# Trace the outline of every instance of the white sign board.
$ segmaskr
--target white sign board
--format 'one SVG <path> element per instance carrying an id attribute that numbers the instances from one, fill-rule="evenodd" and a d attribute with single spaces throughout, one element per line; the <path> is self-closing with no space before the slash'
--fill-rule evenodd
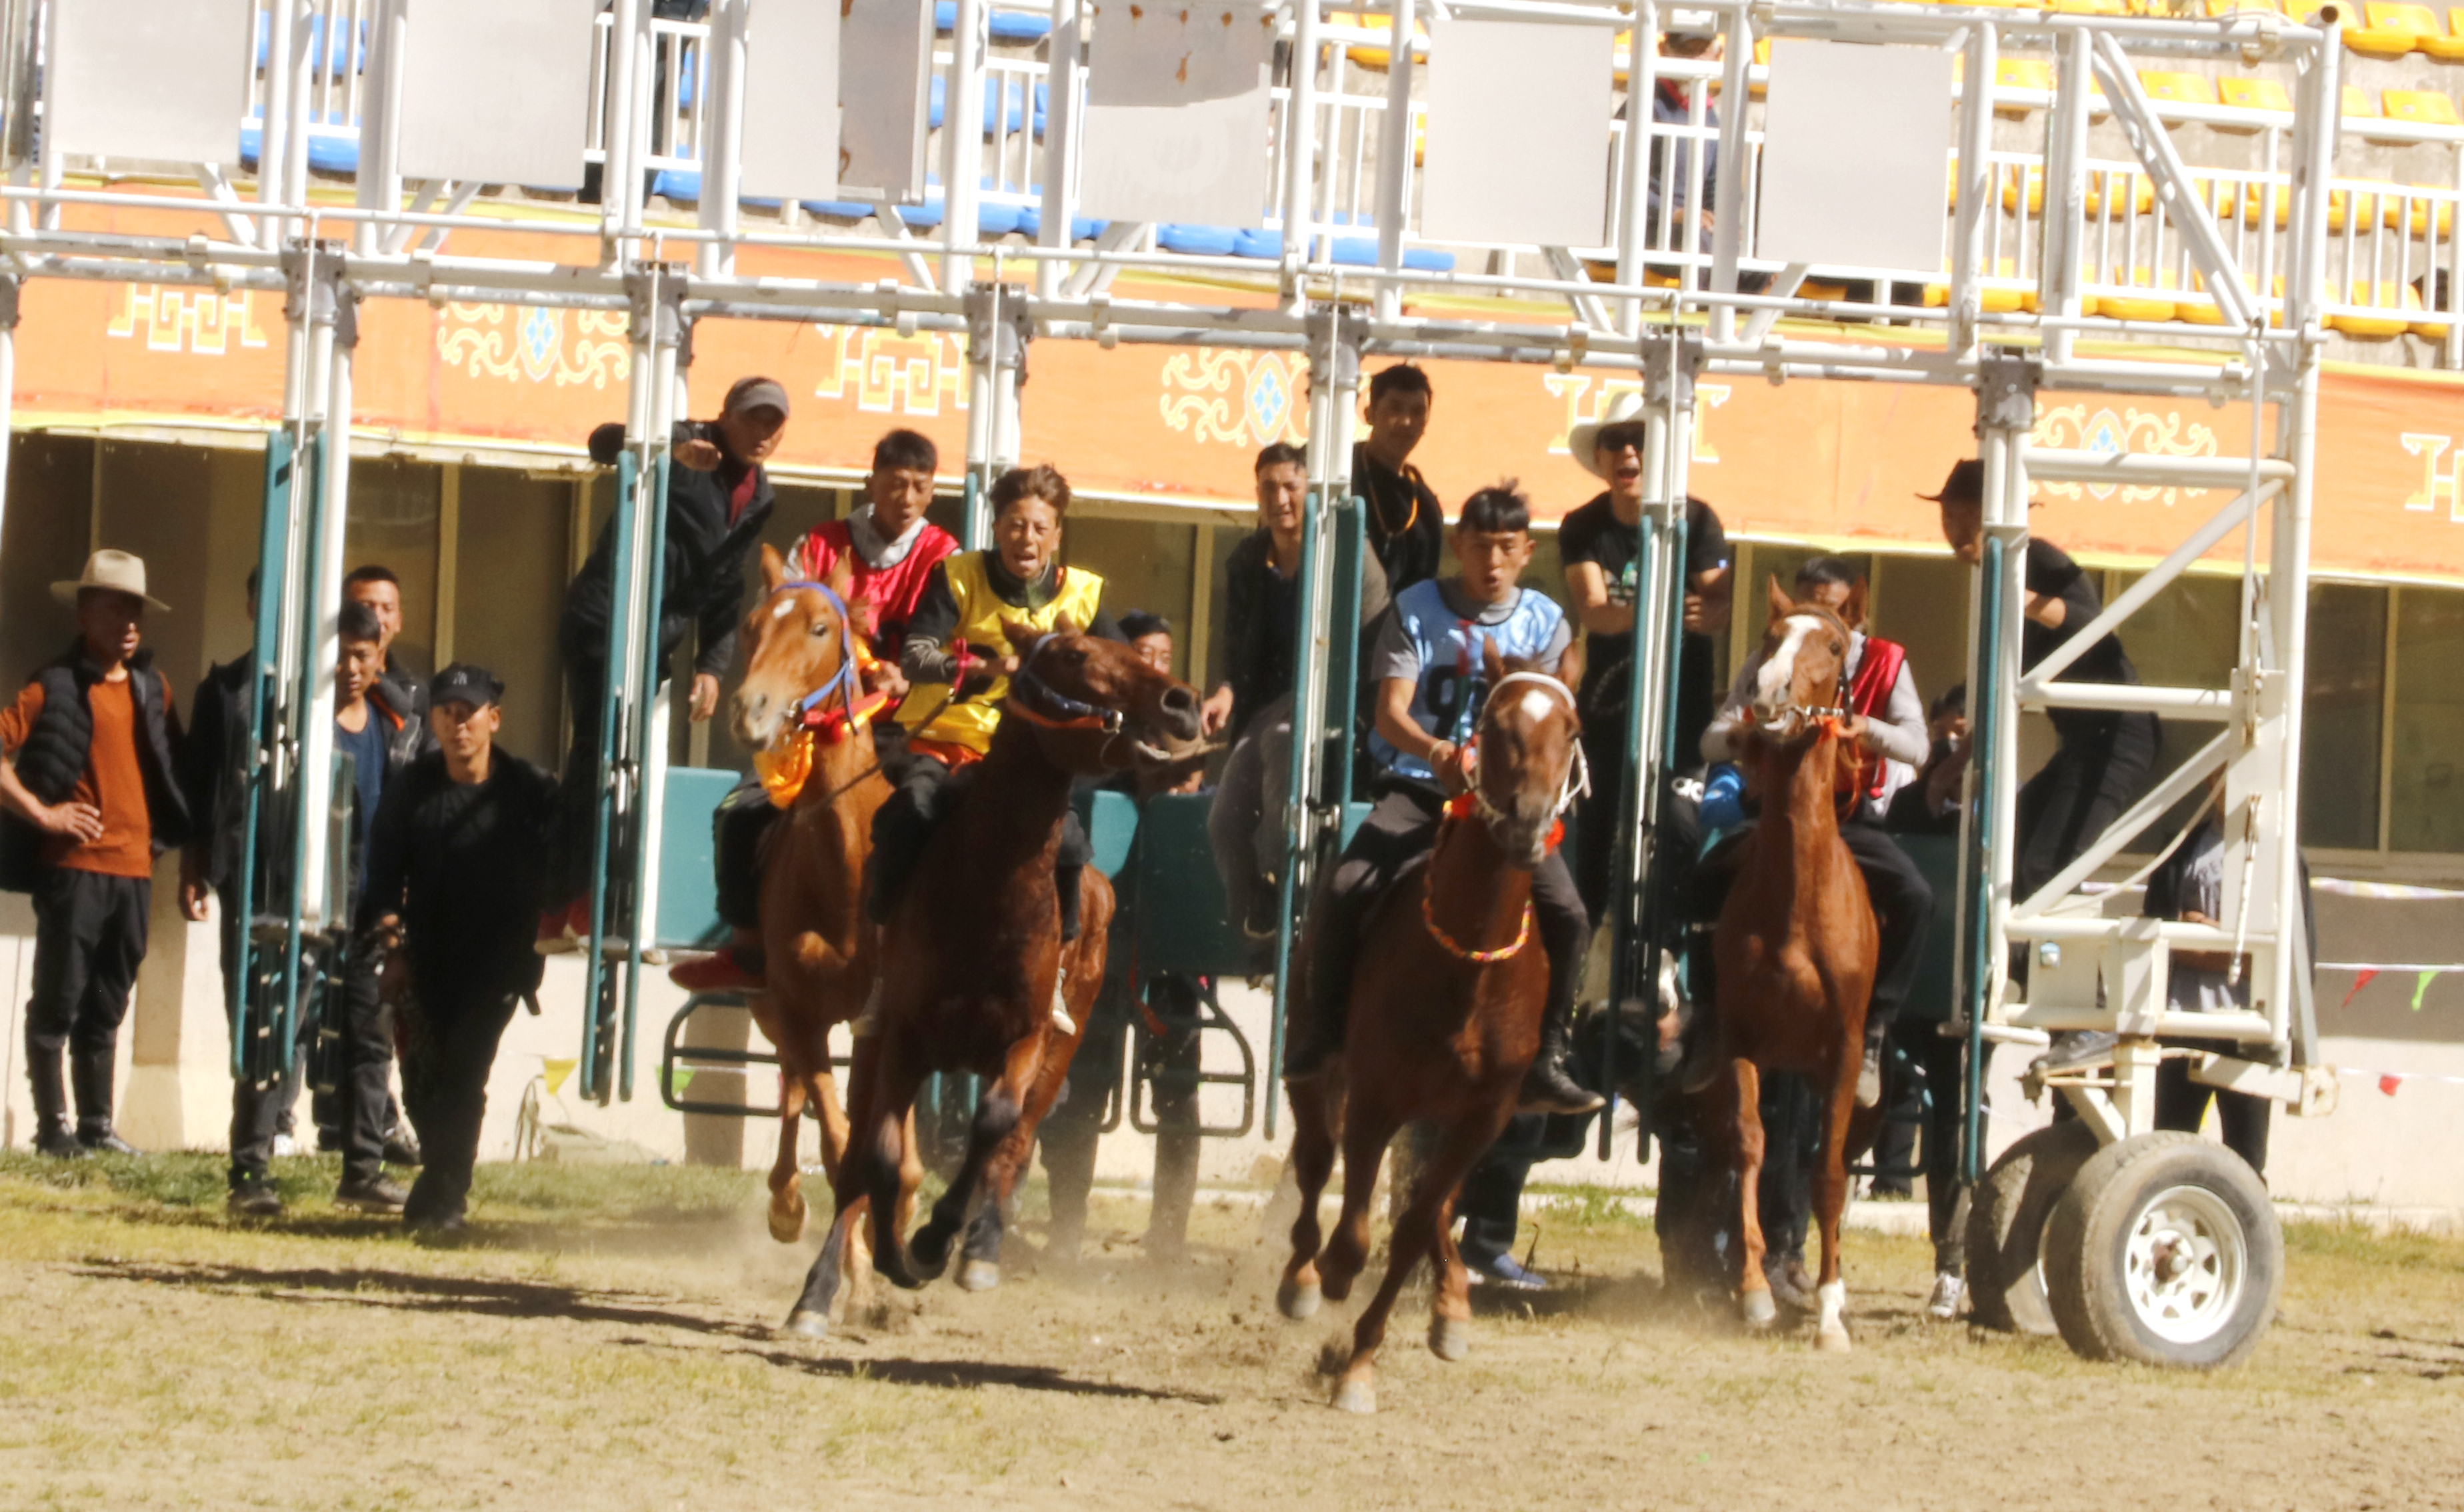
<path id="1" fill-rule="evenodd" d="M 1108 1 L 1097 7 L 1089 60 L 1080 212 L 1095 218 L 1254 228 L 1264 220 L 1269 189 L 1270 66 L 1274 13 L 1248 0 L 1221 0 L 1201 8 Z"/>
<path id="2" fill-rule="evenodd" d="M 839 197 L 885 199 L 894 204 L 921 204 L 927 188 L 928 99 L 934 32 L 933 0 L 843 0 L 838 59 L 839 101 L 844 107 L 839 133 Z"/>
<path id="3" fill-rule="evenodd" d="M 561 187 L 578 186 L 583 176 L 596 0 L 411 0 L 403 60 L 399 169 L 405 178 Z"/>
<path id="4" fill-rule="evenodd" d="M 1593 248 L 1604 242 L 1614 95 L 1613 36 L 1609 28 L 1448 19 L 1434 23 L 1430 39 L 1421 234 L 1435 240 Z"/>
<path id="5" fill-rule="evenodd" d="M 758 0 L 748 11 L 739 188 L 748 198 L 833 199 L 840 177 L 840 102 L 831 84 L 839 78 L 839 0 Z"/>
<path id="6" fill-rule="evenodd" d="M 72 154 L 190 163 L 236 162 L 242 120 L 248 108 L 251 0 L 74 0 L 50 8 L 55 48 L 44 106 L 46 145 Z"/>
<path id="7" fill-rule="evenodd" d="M 1937 274 L 1942 267 L 1947 209 L 1947 164 L 1952 136 L 1954 55 L 1937 50 L 1782 38 L 1774 40 L 1770 64 L 1755 253 L 1780 262 Z"/>

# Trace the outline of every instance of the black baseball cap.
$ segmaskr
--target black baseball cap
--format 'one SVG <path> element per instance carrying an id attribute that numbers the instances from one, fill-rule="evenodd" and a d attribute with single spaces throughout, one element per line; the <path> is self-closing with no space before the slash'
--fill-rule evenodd
<path id="1" fill-rule="evenodd" d="M 462 702 L 476 708 L 501 704 L 504 684 L 494 673 L 476 664 L 458 662 L 451 665 L 434 676 L 429 689 L 430 706 L 440 706 L 450 702 Z"/>
<path id="2" fill-rule="evenodd" d="M 722 406 L 722 414 L 736 414 L 755 408 L 767 406 L 778 410 L 783 420 L 790 412 L 787 391 L 777 380 L 760 376 L 749 376 L 737 380 L 727 392 Z"/>

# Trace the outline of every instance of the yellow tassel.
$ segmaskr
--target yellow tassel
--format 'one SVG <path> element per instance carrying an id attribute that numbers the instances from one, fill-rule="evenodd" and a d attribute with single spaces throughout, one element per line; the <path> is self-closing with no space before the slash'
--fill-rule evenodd
<path id="1" fill-rule="evenodd" d="M 813 733 L 801 730 L 783 750 L 763 750 L 754 754 L 754 769 L 772 804 L 783 810 L 794 805 L 813 768 Z"/>

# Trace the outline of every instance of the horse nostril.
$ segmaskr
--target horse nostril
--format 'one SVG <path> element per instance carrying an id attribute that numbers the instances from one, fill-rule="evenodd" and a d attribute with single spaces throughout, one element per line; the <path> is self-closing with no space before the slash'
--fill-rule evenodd
<path id="1" fill-rule="evenodd" d="M 1163 711 L 1175 727 L 1175 733 L 1185 738 L 1193 738 L 1199 734 L 1200 704 L 1195 692 L 1186 687 L 1175 686 L 1165 691 L 1160 702 Z"/>

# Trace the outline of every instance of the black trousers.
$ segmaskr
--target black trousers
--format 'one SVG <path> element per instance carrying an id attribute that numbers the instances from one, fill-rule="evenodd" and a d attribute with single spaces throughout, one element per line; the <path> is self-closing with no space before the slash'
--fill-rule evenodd
<path id="1" fill-rule="evenodd" d="M 2152 712 L 2082 716 L 2071 724 L 2053 758 L 2023 785 L 2015 800 L 2016 855 L 2013 860 L 2013 903 L 2029 898 L 2084 850 L 2145 792 L 2162 741 L 2161 722 Z"/>
<path id="2" fill-rule="evenodd" d="M 296 1097 L 299 1068 L 296 1041 L 280 1058 L 280 1071 L 262 1086 L 246 1075 L 234 1081 L 230 1144 L 230 1183 L 233 1192 L 268 1180 L 276 1136 L 280 1133 Z M 220 963 L 228 1008 L 234 981 L 241 972 L 241 932 L 246 917 L 233 887 L 217 887 L 221 953 Z M 313 960 L 303 959 L 303 976 L 314 972 Z"/>
<path id="3" fill-rule="evenodd" d="M 2216 1111 L 2223 1142 L 2264 1178 L 2272 1108 L 2270 1099 L 2215 1087 L 2192 1080 L 2187 1061 L 2169 1058 L 2161 1063 L 2156 1080 L 2155 1126 L 2158 1129 L 2198 1133 L 2211 1100 Z M 2231 1041 L 2179 1040 L 2166 1042 L 2231 1056 L 2241 1056 L 2248 1048 Z"/>
<path id="4" fill-rule="evenodd" d="M 1871 803 L 1860 803 L 1858 811 L 1838 826 L 1840 834 L 1866 883 L 1879 931 L 1878 967 L 1866 1019 L 1869 1024 L 1888 1024 L 1898 1017 L 1914 984 L 1933 909 L 1932 890 L 1916 866 L 1881 825 Z M 1689 913 L 1702 923 L 1716 923 L 1734 879 L 1741 847 L 1754 827 L 1749 823 L 1728 832 L 1714 854 L 1693 870 Z M 1698 953 L 1698 966 L 1712 954 L 1707 949 Z"/>
<path id="5" fill-rule="evenodd" d="M 1463 1222 L 1460 1247 L 1468 1261 L 1478 1262 L 1512 1253 L 1519 1223 L 1519 1203 L 1535 1159 L 1529 1153 L 1546 1136 L 1547 1114 L 1524 1114 L 1511 1119 L 1493 1145 L 1465 1176 L 1454 1210 Z"/>
<path id="6" fill-rule="evenodd" d="M 23 1037 L 38 1123 L 65 1117 L 66 1105 L 61 1086 L 61 1054 L 68 1051 L 79 1129 L 97 1134 L 111 1128 L 117 1039 L 148 942 L 151 879 L 114 876 L 62 867 L 47 871 L 31 896 L 35 919 L 35 954 Z"/>
<path id="7" fill-rule="evenodd" d="M 401 1005 L 405 1107 L 423 1147 L 424 1164 L 406 1203 L 405 1217 L 413 1220 L 457 1217 L 466 1212 L 486 1106 L 486 1086 L 502 1035 L 514 1014 L 518 995 L 514 991 L 449 984 L 438 990 L 421 992 Z"/>
<path id="8" fill-rule="evenodd" d="M 1397 784 L 1382 794 L 1352 839 L 1314 906 L 1309 930 L 1309 994 L 1302 1031 L 1291 1036 L 1287 1062 L 1300 1065 L 1311 1043 L 1331 1051 L 1342 1042 L 1360 932 L 1369 909 L 1413 859 L 1427 854 L 1434 842 L 1442 801 L 1433 792 Z M 1584 953 L 1589 943 L 1589 919 L 1562 853 L 1551 849 L 1532 873 L 1531 897 L 1537 930 L 1551 968 L 1547 1014 L 1552 1019 L 1569 1013 L 1580 982 Z"/>
<path id="9" fill-rule="evenodd" d="M 717 913 L 723 922 L 735 929 L 754 930 L 759 927 L 760 858 L 764 844 L 782 812 L 774 805 L 759 779 L 748 775 L 722 800 L 713 815 L 714 845 Z"/>
<path id="10" fill-rule="evenodd" d="M 957 775 L 937 757 L 917 754 L 909 757 L 905 772 L 873 820 L 873 849 L 868 863 L 868 905 L 875 923 L 886 923 L 894 902 L 935 828 L 964 791 L 965 782 L 953 782 Z M 1079 931 L 1081 873 L 1092 858 L 1091 844 L 1074 808 L 1067 813 L 1054 864 L 1054 881 L 1064 941 L 1075 939 Z"/>
<path id="11" fill-rule="evenodd" d="M 334 1037 L 331 1051 L 345 1184 L 369 1180 L 382 1174 L 385 1139 L 394 1119 L 390 1085 L 392 1060 L 390 1013 L 382 1001 L 376 966 L 363 956 L 354 955 L 340 965 L 339 974 L 327 979 L 322 1033 Z"/>

